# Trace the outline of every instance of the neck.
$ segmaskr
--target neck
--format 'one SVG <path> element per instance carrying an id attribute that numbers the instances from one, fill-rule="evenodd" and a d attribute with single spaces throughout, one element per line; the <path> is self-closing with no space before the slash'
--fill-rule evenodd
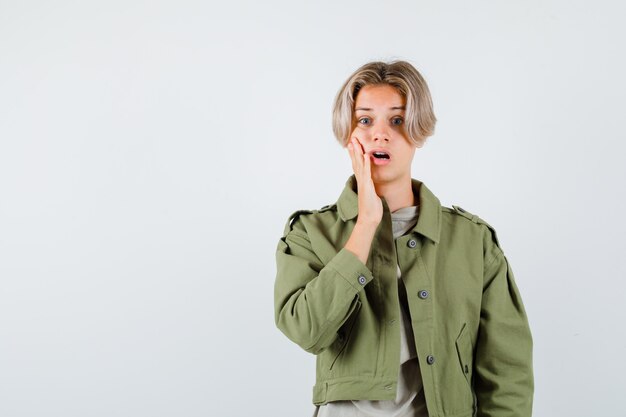
<path id="1" fill-rule="evenodd" d="M 416 197 L 413 192 L 411 179 L 410 175 L 388 183 L 374 183 L 377 194 L 380 197 L 384 197 L 388 205 L 391 213 L 402 208 L 417 205 Z"/>

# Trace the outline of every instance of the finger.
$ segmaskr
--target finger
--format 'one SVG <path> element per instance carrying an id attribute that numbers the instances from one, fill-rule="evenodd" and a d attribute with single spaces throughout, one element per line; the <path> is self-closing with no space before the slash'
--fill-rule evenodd
<path id="1" fill-rule="evenodd" d="M 365 151 L 364 147 L 358 139 L 359 138 L 354 138 L 357 142 L 357 146 L 359 149 L 361 157 L 362 164 L 361 166 L 363 170 L 363 174 L 368 181 L 371 177 L 371 160 L 369 155 Z"/>
<path id="2" fill-rule="evenodd" d="M 355 136 L 354 139 L 356 143 L 356 145 L 361 152 L 361 153 L 365 153 L 364 148 L 362 144 L 359 139 Z"/>
<path id="3" fill-rule="evenodd" d="M 365 175 L 369 178 L 371 177 L 371 158 L 369 154 L 365 154 L 364 157 L 364 171 Z"/>
<path id="4" fill-rule="evenodd" d="M 363 158 L 362 151 L 361 147 L 356 138 L 353 138 L 353 147 L 355 154 L 355 160 L 359 173 L 362 171 L 363 165 Z"/>
<path id="5" fill-rule="evenodd" d="M 356 159 L 354 147 L 352 143 L 349 143 L 347 146 L 349 155 L 351 159 L 352 168 L 356 175 Z"/>
<path id="6" fill-rule="evenodd" d="M 363 158 L 367 155 L 366 154 L 363 146 L 356 136 L 355 138 L 354 136 L 355 144 L 355 145 L 358 151 L 359 155 Z M 364 159 L 363 159 L 360 160 L 364 162 Z"/>

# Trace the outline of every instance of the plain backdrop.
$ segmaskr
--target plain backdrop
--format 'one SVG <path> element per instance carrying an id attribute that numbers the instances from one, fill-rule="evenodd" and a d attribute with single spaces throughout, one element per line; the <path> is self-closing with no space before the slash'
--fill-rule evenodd
<path id="1" fill-rule="evenodd" d="M 274 326 L 275 249 L 288 215 L 299 208 L 315 209 L 335 202 L 352 170 L 348 154 L 331 135 L 331 105 L 338 88 L 357 67 L 371 60 L 405 59 L 415 65 L 429 83 L 438 120 L 435 134 L 415 155 L 411 176 L 425 182 L 445 206 L 459 205 L 493 225 L 515 273 L 534 335 L 535 392 L 534 417 L 624 416 L 626 384 L 625 289 L 625 112 L 624 3 L 617 1 L 292 1 L 0 1 L 0 417 L 42 416 L 311 416 L 316 358 L 295 345 Z"/>

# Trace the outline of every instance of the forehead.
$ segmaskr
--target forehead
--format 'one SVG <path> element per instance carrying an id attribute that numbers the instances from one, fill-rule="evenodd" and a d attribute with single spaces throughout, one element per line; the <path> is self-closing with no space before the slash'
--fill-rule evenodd
<path id="1" fill-rule="evenodd" d="M 355 110 L 362 108 L 373 108 L 377 107 L 381 108 L 398 107 L 405 105 L 406 101 L 402 94 L 394 87 L 388 84 L 383 84 L 381 85 L 366 85 L 360 89 L 355 100 Z"/>

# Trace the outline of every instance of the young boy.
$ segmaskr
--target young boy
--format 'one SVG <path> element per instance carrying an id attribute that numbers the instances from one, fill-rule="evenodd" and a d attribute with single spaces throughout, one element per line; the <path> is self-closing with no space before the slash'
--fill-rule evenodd
<path id="1" fill-rule="evenodd" d="M 420 181 L 411 177 L 411 164 L 415 152 L 434 131 L 436 120 L 427 84 L 417 70 L 404 60 L 389 63 L 373 62 L 362 66 L 344 83 L 335 100 L 332 128 L 339 142 L 348 149 L 353 171 L 336 203 L 314 210 L 298 210 L 289 217 L 276 251 L 277 271 L 274 296 L 276 326 L 291 340 L 316 357 L 316 382 L 313 388 L 314 417 L 346 416 L 531 417 L 534 386 L 532 363 L 532 338 L 527 317 L 511 268 L 499 244 L 495 230 L 483 220 L 457 206 L 443 207 L 436 196 Z"/>

